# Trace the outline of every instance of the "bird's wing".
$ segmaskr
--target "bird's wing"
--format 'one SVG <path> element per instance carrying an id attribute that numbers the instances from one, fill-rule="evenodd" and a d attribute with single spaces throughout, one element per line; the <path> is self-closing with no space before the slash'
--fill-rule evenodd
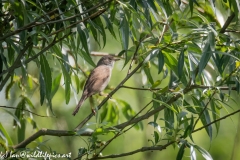
<path id="1" fill-rule="evenodd" d="M 109 81 L 111 72 L 109 67 L 103 66 L 98 66 L 92 71 L 87 81 L 86 82 L 84 89 L 89 94 L 91 94 L 87 96 L 91 96 L 91 95 L 99 92 L 103 90 L 104 90 L 107 85 Z"/>

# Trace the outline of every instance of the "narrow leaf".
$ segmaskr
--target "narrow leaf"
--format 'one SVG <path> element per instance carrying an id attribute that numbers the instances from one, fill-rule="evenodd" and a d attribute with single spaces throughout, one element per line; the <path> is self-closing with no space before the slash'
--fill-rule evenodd
<path id="1" fill-rule="evenodd" d="M 62 69 L 64 77 L 65 91 L 65 96 L 66 104 L 68 104 L 70 99 L 70 95 L 71 89 L 70 91 L 71 78 L 69 74 L 69 72 L 67 72 L 65 67 L 62 65 Z"/>
<path id="2" fill-rule="evenodd" d="M 184 49 L 182 49 L 178 60 L 178 76 L 180 80 L 183 74 L 184 59 Z"/>
<path id="3" fill-rule="evenodd" d="M 162 71 L 164 64 L 164 57 L 162 52 L 160 51 L 162 50 L 159 50 L 158 57 L 158 74 Z"/>

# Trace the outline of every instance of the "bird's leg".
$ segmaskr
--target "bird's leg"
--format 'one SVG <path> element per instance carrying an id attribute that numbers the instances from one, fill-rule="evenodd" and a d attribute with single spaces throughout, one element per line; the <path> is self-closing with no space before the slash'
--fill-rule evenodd
<path id="1" fill-rule="evenodd" d="M 110 95 L 108 94 L 106 94 L 102 92 L 100 92 L 99 95 L 102 96 L 106 97 Z M 110 99 L 112 98 L 111 96 Z"/>
<path id="2" fill-rule="evenodd" d="M 92 96 L 90 96 L 89 99 L 91 107 L 91 110 L 94 115 L 96 115 L 96 110 L 94 108 L 94 100 Z"/>

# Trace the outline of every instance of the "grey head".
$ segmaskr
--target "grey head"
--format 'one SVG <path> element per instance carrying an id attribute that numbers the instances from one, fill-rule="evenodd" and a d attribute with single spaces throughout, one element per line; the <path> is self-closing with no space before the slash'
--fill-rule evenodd
<path id="1" fill-rule="evenodd" d="M 120 60 L 119 58 L 115 58 L 114 56 L 110 55 L 106 55 L 104 56 L 98 61 L 97 66 L 103 65 L 112 66 L 114 65 L 114 62 Z"/>

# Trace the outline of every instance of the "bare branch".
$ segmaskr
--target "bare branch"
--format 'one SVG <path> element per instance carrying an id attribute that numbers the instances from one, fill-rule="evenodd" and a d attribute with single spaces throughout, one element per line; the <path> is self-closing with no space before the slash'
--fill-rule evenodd
<path id="1" fill-rule="evenodd" d="M 230 24 L 235 16 L 235 13 L 232 13 L 228 18 L 223 26 L 219 32 L 220 33 L 224 33 L 227 28 Z"/>
<path id="2" fill-rule="evenodd" d="M 136 87 L 124 86 L 125 85 L 121 86 L 121 88 L 132 89 L 133 90 L 137 90 L 150 91 L 157 91 L 162 89 L 160 88 L 138 88 Z"/>
<path id="3" fill-rule="evenodd" d="M 88 160 L 98 159 L 101 159 L 114 158 L 127 156 L 135 154 L 140 152 L 151 151 L 157 150 L 159 151 L 163 151 L 161 150 L 165 149 L 170 145 L 174 143 L 173 141 L 171 142 L 170 142 L 164 145 L 160 146 L 144 147 L 141 148 L 130 152 L 119 154 L 115 154 L 102 157 L 98 157 L 96 158 L 94 157 Z"/>

